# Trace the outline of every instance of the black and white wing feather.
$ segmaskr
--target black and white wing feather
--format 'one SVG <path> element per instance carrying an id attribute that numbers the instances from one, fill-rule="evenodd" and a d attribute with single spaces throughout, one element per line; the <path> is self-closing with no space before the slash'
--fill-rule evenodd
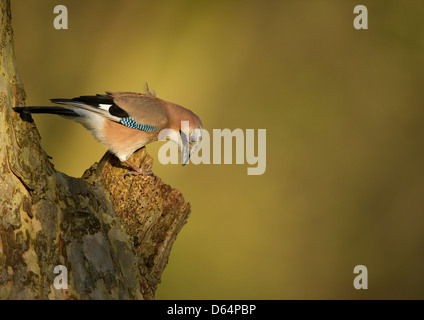
<path id="1" fill-rule="evenodd" d="M 128 113 L 119 107 L 114 103 L 113 99 L 106 95 L 98 95 L 92 96 L 81 96 L 76 98 L 70 99 L 51 99 L 51 102 L 59 104 L 67 105 L 71 106 L 92 112 L 96 113 L 105 117 L 112 121 L 120 123 L 123 118 L 129 117 Z"/>
<path id="2" fill-rule="evenodd" d="M 107 92 L 107 95 L 102 94 L 83 96 L 70 99 L 50 99 L 54 103 L 64 105 L 69 107 L 40 106 L 22 107 L 17 107 L 13 109 L 18 112 L 43 113 L 55 114 L 67 117 L 72 117 L 75 121 L 88 124 L 88 122 L 82 118 L 94 119 L 93 115 L 98 115 L 127 127 L 132 129 L 136 129 L 148 132 L 156 131 L 167 123 L 167 118 L 163 103 L 161 100 L 150 95 L 131 93 L 113 93 Z"/>

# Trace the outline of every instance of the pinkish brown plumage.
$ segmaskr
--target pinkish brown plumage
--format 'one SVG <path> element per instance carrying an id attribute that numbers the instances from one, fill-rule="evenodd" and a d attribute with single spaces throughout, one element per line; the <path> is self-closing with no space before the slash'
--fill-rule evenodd
<path id="1" fill-rule="evenodd" d="M 57 114 L 80 123 L 92 133 L 94 137 L 102 143 L 124 163 L 134 170 L 129 174 L 149 174 L 127 160 L 137 150 L 152 142 L 157 141 L 160 131 L 164 129 L 172 129 L 179 133 L 179 138 L 177 142 L 181 149 L 181 121 L 189 121 L 189 129 L 188 144 L 189 150 L 188 156 L 183 161 L 183 165 L 188 161 L 188 157 L 201 141 L 201 135 L 202 123 L 199 117 L 191 111 L 176 104 L 157 98 L 154 93 L 149 91 L 146 84 L 146 93 L 122 92 L 106 92 L 106 95 L 82 96 L 71 99 L 51 99 L 52 102 L 67 106 L 63 107 L 54 106 L 48 107 L 18 107 L 13 109 L 18 112 L 41 113 L 48 113 Z"/>

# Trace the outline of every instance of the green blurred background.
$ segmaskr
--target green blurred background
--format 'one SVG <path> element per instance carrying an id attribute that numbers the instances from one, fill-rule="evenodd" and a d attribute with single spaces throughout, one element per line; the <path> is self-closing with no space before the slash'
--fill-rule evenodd
<path id="1" fill-rule="evenodd" d="M 247 176 L 247 165 L 162 165 L 156 160 L 160 142 L 148 146 L 147 150 L 155 159 L 154 172 L 183 193 L 192 206 L 192 214 L 176 241 L 157 293 L 157 299 L 201 299 L 424 298 L 424 172 L 423 167 L 424 107 L 424 1 L 369 1 L 314 0 L 306 1 L 195 1 L 15 0 L 12 5 L 17 65 L 28 96 L 27 105 L 47 105 L 50 98 L 65 98 L 108 91 L 142 91 L 146 80 L 159 97 L 188 107 L 200 116 L 206 129 L 220 128 L 267 129 L 267 170 L 263 176 Z M 58 170 L 78 177 L 105 152 L 104 147 L 79 125 L 56 116 L 34 116 L 43 145 Z M 53 7 L 66 4 L 69 12 L 69 30 L 54 30 Z M 368 7 L 369 30 L 355 30 L 353 8 L 360 3 Z M 353 268 L 360 264 L 368 266 L 369 290 L 355 290 Z"/>

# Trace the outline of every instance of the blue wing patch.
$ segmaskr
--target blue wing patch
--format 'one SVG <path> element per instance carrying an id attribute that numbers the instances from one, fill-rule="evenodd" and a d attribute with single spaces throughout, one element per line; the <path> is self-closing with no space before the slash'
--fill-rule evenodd
<path id="1" fill-rule="evenodd" d="M 156 130 L 159 129 L 158 127 L 144 124 L 141 124 L 135 121 L 133 117 L 125 117 L 120 120 L 120 123 L 125 126 L 129 128 L 136 129 L 147 132 L 151 132 Z"/>

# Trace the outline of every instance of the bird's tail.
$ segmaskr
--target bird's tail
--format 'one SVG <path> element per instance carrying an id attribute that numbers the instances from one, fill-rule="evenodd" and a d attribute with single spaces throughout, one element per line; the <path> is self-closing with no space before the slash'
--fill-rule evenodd
<path id="1" fill-rule="evenodd" d="M 55 114 L 63 116 L 78 117 L 81 115 L 76 112 L 75 112 L 74 108 L 60 107 L 50 106 L 52 107 L 46 106 L 29 106 L 25 107 L 17 107 L 13 108 L 13 110 L 19 113 L 32 113 L 51 114 Z"/>

